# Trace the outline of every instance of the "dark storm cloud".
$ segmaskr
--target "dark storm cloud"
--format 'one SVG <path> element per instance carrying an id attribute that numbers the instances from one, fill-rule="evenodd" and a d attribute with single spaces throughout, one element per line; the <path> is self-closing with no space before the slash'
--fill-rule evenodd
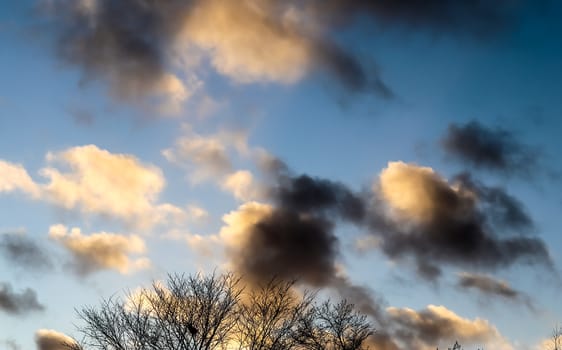
<path id="1" fill-rule="evenodd" d="M 318 214 L 324 212 L 328 212 L 336 216 L 352 222 L 361 222 L 365 216 L 365 210 L 363 198 L 359 194 L 355 193 L 342 183 L 332 181 L 303 174 L 296 176 L 282 176 L 278 179 L 279 183 L 271 192 L 274 201 L 284 208 L 301 212 Z"/>
<path id="2" fill-rule="evenodd" d="M 522 143 L 510 132 L 501 128 L 490 128 L 483 125 L 476 121 L 472 121 L 463 125 L 451 124 L 448 129 L 446 134 L 442 141 L 442 146 L 448 156 L 463 162 L 467 162 L 477 168 L 487 169 L 500 172 L 506 175 L 516 174 L 525 176 L 529 176 L 537 171 L 537 151 Z"/>
<path id="3" fill-rule="evenodd" d="M 256 282 L 265 281 L 273 276 L 285 279 L 293 279 L 297 278 L 303 282 L 316 286 L 327 285 L 335 274 L 335 259 L 338 254 L 338 241 L 332 232 L 333 224 L 325 219 L 303 215 L 297 212 L 276 208 L 270 213 L 263 216 L 246 232 L 246 243 L 234 258 L 239 272 Z"/>
<path id="4" fill-rule="evenodd" d="M 34 271 L 42 271 L 52 269 L 53 265 L 51 259 L 45 250 L 33 239 L 24 234 L 18 233 L 6 233 L 4 234 L 0 234 L 0 254 L 5 260 L 14 265 L 20 267 Z"/>
<path id="5" fill-rule="evenodd" d="M 391 163 L 381 176 L 381 195 L 383 203 L 375 204 L 375 214 L 371 215 L 371 224 L 374 233 L 381 238 L 380 247 L 385 254 L 393 259 L 411 260 L 418 268 L 418 273 L 425 278 L 434 279 L 440 275 L 442 265 L 452 265 L 493 270 L 518 263 L 551 265 L 550 255 L 543 241 L 539 238 L 522 236 L 520 232 L 528 229 L 532 222 L 517 201 L 497 187 L 491 189 L 481 185 L 475 191 L 461 182 L 456 183 L 456 189 L 432 171 L 415 165 L 400 163 Z M 381 214 L 384 204 L 399 209 L 398 217 L 392 218 Z M 401 202 L 404 191 L 410 191 L 409 195 L 419 200 L 405 203 Z M 393 197 L 394 192 L 399 194 Z"/>
<path id="6" fill-rule="evenodd" d="M 0 282 L 0 311 L 15 315 L 20 315 L 32 312 L 42 311 L 46 308 L 37 300 L 36 292 L 32 289 L 28 288 L 19 293 L 14 291 L 13 290 L 11 285 L 4 282 Z"/>
<path id="7" fill-rule="evenodd" d="M 246 234 L 248 238 L 242 254 L 244 258 L 241 267 L 244 273 L 262 280 L 277 276 L 285 278 L 299 278 L 304 282 L 316 285 L 326 285 L 331 283 L 335 276 L 335 263 L 339 253 L 338 240 L 333 231 L 338 220 L 360 224 L 366 215 L 363 197 L 341 183 L 305 175 L 293 175 L 283 162 L 276 160 L 272 169 L 275 183 L 268 192 L 269 197 L 273 204 L 271 212 L 264 215 L 250 229 Z"/>
<path id="8" fill-rule="evenodd" d="M 509 299 L 519 299 L 521 296 L 520 292 L 512 288 L 507 282 L 499 280 L 487 275 L 467 273 L 461 273 L 458 277 L 458 286 L 463 288 L 476 290 L 488 296 L 497 296 Z"/>
<path id="9" fill-rule="evenodd" d="M 168 1 L 114 0 L 80 1 L 56 0 L 51 2 L 45 2 L 52 24 L 57 36 L 57 51 L 63 61 L 77 66 L 82 69 L 88 78 L 103 78 L 108 80 L 114 93 L 122 97 L 134 97 L 150 92 L 166 73 L 166 48 L 177 33 L 179 23 L 189 10 L 193 1 L 172 0 Z"/>

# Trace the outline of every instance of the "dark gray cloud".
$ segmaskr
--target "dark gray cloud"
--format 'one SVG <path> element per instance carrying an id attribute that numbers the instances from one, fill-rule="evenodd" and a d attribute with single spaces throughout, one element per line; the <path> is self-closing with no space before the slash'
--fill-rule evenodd
<path id="1" fill-rule="evenodd" d="M 14 265 L 31 271 L 43 271 L 53 269 L 53 263 L 50 257 L 42 246 L 40 246 L 36 240 L 24 234 L 18 233 L 5 233 L 0 235 L 0 254 L 5 260 Z"/>
<path id="2" fill-rule="evenodd" d="M 467 289 L 472 289 L 489 296 L 495 296 L 514 300 L 521 298 L 521 293 L 511 287 L 506 281 L 498 280 L 488 275 L 465 273 L 461 273 L 458 277 L 458 286 Z"/>
<path id="3" fill-rule="evenodd" d="M 263 215 L 246 233 L 246 244 L 239 250 L 234 258 L 238 271 L 251 280 L 258 282 L 265 281 L 274 276 L 286 279 L 298 279 L 305 283 L 317 286 L 328 284 L 335 274 L 335 260 L 338 254 L 338 240 L 333 233 L 333 224 L 325 219 L 306 216 L 294 211 L 277 208 L 270 213 Z"/>
<path id="4" fill-rule="evenodd" d="M 506 175 L 531 176 L 538 171 L 538 161 L 539 153 L 531 147 L 520 142 L 514 134 L 502 128 L 491 128 L 483 125 L 476 121 L 472 121 L 463 125 L 451 124 L 448 128 L 447 132 L 441 143 L 447 155 L 456 160 L 467 163 L 476 168 L 480 168 L 499 172 Z"/>
<path id="5" fill-rule="evenodd" d="M 81 68 L 87 78 L 102 78 L 108 81 L 114 93 L 121 97 L 128 98 L 146 94 L 154 90 L 166 73 L 167 48 L 178 32 L 180 23 L 192 5 L 193 1 L 174 0 L 170 1 L 111 0 L 85 1 L 54 0 L 56 1 L 45 2 L 49 16 L 50 24 L 56 35 L 58 54 L 63 61 Z"/>
<path id="6" fill-rule="evenodd" d="M 221 6 L 231 17 L 229 26 L 244 27 L 239 33 L 248 36 L 254 29 L 274 33 L 275 37 L 294 41 L 297 45 L 303 45 L 310 56 L 306 66 L 324 71 L 348 91 L 372 93 L 383 98 L 392 98 L 394 94 L 384 81 L 378 71 L 365 62 L 353 49 L 338 42 L 333 34 L 349 28 L 365 32 L 372 31 L 373 26 L 388 29 L 424 30 L 428 33 L 489 38 L 517 28 L 520 19 L 531 7 L 537 7 L 536 2 L 521 0 L 514 2 L 488 2 L 464 0 L 455 1 L 441 0 L 421 1 L 415 0 L 311 1 L 307 2 L 270 0 L 259 3 L 259 10 L 242 1 L 235 6 L 228 2 L 215 1 L 204 10 L 205 0 L 142 1 L 138 0 L 107 0 L 85 1 L 53 0 L 55 1 L 40 1 L 47 9 L 49 29 L 55 34 L 58 54 L 62 61 L 81 69 L 85 77 L 106 80 L 115 96 L 127 98 L 177 91 L 178 84 L 169 80 L 180 50 L 194 50 L 188 45 L 181 46 L 191 39 L 186 33 L 186 26 L 195 10 L 199 16 L 203 13 L 212 21 L 223 20 L 204 11 L 214 11 Z M 231 48 L 241 51 L 247 50 L 245 56 L 255 58 L 253 45 L 237 45 L 236 38 L 223 35 L 223 40 L 234 40 L 230 43 L 204 42 L 212 37 L 198 34 L 207 29 L 200 27 L 189 29 L 196 32 L 195 40 L 199 46 L 216 48 L 227 56 L 237 55 Z M 287 21 L 285 14 L 298 12 L 298 21 Z M 322 30 L 309 30 L 309 22 L 317 24 Z M 223 65 L 216 68 L 223 74 L 227 68 Z M 272 63 L 259 61 L 264 67 Z M 213 28 L 218 29 L 222 22 Z"/>
<path id="7" fill-rule="evenodd" d="M 9 284 L 4 282 L 0 282 L 0 311 L 15 315 L 22 315 L 31 312 L 43 311 L 46 308 L 37 300 L 37 296 L 35 291 L 29 288 L 22 291 L 20 293 L 13 291 L 12 286 Z"/>
<path id="8" fill-rule="evenodd" d="M 524 236 L 521 232 L 528 230 L 532 223 L 519 202 L 499 188 L 488 188 L 481 184 L 476 187 L 473 182 L 457 180 L 454 187 L 432 171 L 415 165 L 400 163 L 391 163 L 381 176 L 381 192 L 372 209 L 370 222 L 374 234 L 381 238 L 380 247 L 385 254 L 395 260 L 412 261 L 418 269 L 418 273 L 425 278 L 434 279 L 440 275 L 442 265 L 454 265 L 466 268 L 473 268 L 493 270 L 510 266 L 516 263 L 533 264 L 541 264 L 550 268 L 552 264 L 548 250 L 541 238 Z M 389 217 L 383 209 L 388 206 L 398 208 L 400 215 L 396 217 Z M 403 203 L 401 194 L 405 191 L 418 200 Z M 460 179 L 469 179 L 465 173 Z"/>
<path id="9" fill-rule="evenodd" d="M 517 264 L 541 265 L 550 269 L 552 262 L 546 245 L 539 237 L 527 235 L 535 229 L 533 221 L 520 201 L 499 187 L 489 187 L 473 178 L 469 173 L 459 174 L 449 183 L 430 169 L 403 163 L 391 163 L 382 173 L 374 192 L 356 192 L 341 183 L 305 175 L 295 175 L 278 159 L 273 167 L 266 168 L 274 175 L 268 194 L 272 205 L 269 211 L 246 230 L 246 240 L 236 258 L 243 273 L 261 279 L 279 276 L 287 278 L 301 278 L 304 282 L 316 285 L 335 285 L 338 278 L 334 266 L 339 256 L 338 235 L 334 232 L 339 223 L 351 223 L 375 236 L 378 241 L 377 248 L 393 260 L 411 264 L 423 279 L 436 280 L 441 274 L 442 267 L 447 266 L 493 271 Z M 416 198 L 416 200 L 403 203 L 404 198 Z M 410 192 L 408 196 L 402 195 L 405 191 Z"/>
<path id="10" fill-rule="evenodd" d="M 260 280 L 278 276 L 286 278 L 299 278 L 304 282 L 316 285 L 326 285 L 334 282 L 335 274 L 335 263 L 339 253 L 339 242 L 333 231 L 338 221 L 360 224 L 364 221 L 366 213 L 363 195 L 353 191 L 341 183 L 305 175 L 294 175 L 282 161 L 276 159 L 274 167 L 269 168 L 274 175 L 274 183 L 268 192 L 269 197 L 273 204 L 272 211 L 260 219 L 247 233 L 249 238 L 243 254 L 244 258 L 243 269 L 244 273 L 257 276 Z"/>

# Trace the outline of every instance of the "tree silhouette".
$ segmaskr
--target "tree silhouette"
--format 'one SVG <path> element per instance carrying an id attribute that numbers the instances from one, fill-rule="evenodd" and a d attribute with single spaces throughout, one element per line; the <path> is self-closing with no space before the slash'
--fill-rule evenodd
<path id="1" fill-rule="evenodd" d="M 241 279 L 233 274 L 207 275 L 170 275 L 165 285 L 154 282 L 151 287 L 128 293 L 124 299 L 118 298 L 105 299 L 98 307 L 87 306 L 79 310 L 78 315 L 84 324 L 77 328 L 84 338 L 80 343 L 80 349 L 115 350 L 292 350 L 365 350 L 365 341 L 374 331 L 365 316 L 356 312 L 351 304 L 344 300 L 334 304 L 329 300 L 318 302 L 315 293 L 295 289 L 295 281 L 285 281 L 274 278 L 265 284 L 244 287 Z"/>

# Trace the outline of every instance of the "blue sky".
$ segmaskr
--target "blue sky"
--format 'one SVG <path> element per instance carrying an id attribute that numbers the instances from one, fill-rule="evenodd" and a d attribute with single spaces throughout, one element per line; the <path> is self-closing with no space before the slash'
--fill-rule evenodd
<path id="1" fill-rule="evenodd" d="M 4 83 L 0 85 L 0 219 L 0 349 L 34 349 L 40 328 L 77 336 L 75 309 L 166 277 L 166 273 L 231 269 L 257 279 L 270 272 L 291 278 L 302 267 L 302 284 L 344 297 L 348 287 L 365 287 L 374 298 L 352 302 L 378 303 L 385 311 L 386 330 L 397 349 L 444 347 L 458 339 L 466 348 L 539 349 L 562 314 L 557 295 L 560 288 L 560 150 L 562 71 L 560 6 L 552 2 L 517 1 L 512 4 L 476 5 L 469 1 L 430 1 L 423 5 L 410 1 L 357 1 L 351 5 L 335 0 L 323 8 L 318 2 L 248 0 L 172 1 L 143 8 L 138 0 L 25 1 L 0 5 L 0 68 Z M 260 255 L 253 240 L 260 234 L 250 220 L 280 224 L 282 237 L 301 226 L 303 215 L 333 223 L 334 229 L 320 232 L 319 240 L 335 237 L 339 244 L 306 258 L 297 254 L 288 265 L 282 258 Z M 418 332 L 423 323 L 441 319 L 453 329 L 428 340 Z M 350 195 L 366 213 L 346 216 Z M 248 259 L 267 262 L 271 269 L 258 272 Z M 398 337 L 405 324 L 413 331 L 408 339 Z M 293 256 L 281 247 L 272 247 L 282 257 Z M 284 164 L 282 171 L 271 166 L 272 158 Z M 317 191 L 333 199 L 326 205 Z M 310 249 L 302 242 L 294 251 Z"/>

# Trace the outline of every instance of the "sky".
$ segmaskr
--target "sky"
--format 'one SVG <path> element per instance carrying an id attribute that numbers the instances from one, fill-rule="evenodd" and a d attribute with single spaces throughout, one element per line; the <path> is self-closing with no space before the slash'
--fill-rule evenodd
<path id="1" fill-rule="evenodd" d="M 370 342 L 372 350 L 387 350 L 448 348 L 457 340 L 466 348 L 548 350 L 551 331 L 562 318 L 560 234 L 562 201 L 561 137 L 562 83 L 562 6 L 555 1 L 383 0 L 287 0 L 21 0 L 0 4 L 0 207 L 0 350 L 56 350 L 58 340 L 79 335 L 77 309 L 166 278 L 167 273 L 235 271 L 254 284 L 277 275 L 334 298 L 346 298 L 371 318 L 378 332 Z"/>

